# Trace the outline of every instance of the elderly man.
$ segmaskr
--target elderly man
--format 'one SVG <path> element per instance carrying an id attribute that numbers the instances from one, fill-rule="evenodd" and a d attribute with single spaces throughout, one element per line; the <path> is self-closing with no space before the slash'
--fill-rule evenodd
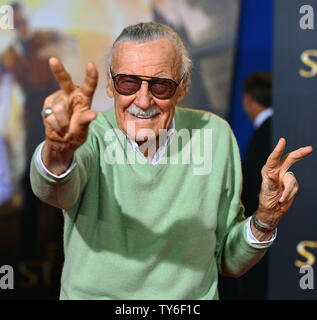
<path id="1" fill-rule="evenodd" d="M 57 58 L 50 58 L 50 67 L 62 89 L 45 99 L 43 110 L 46 139 L 36 150 L 31 166 L 31 180 L 34 192 L 40 199 L 63 210 L 65 220 L 64 233 L 65 261 L 62 276 L 60 299 L 218 299 L 217 280 L 218 273 L 236 277 L 244 273 L 262 257 L 274 239 L 277 223 L 289 208 L 298 189 L 295 177 L 287 172 L 288 168 L 311 152 L 310 146 L 289 153 L 282 161 L 281 156 L 285 147 L 285 139 L 280 140 L 262 170 L 263 181 L 259 207 L 253 219 L 245 220 L 240 195 L 242 177 L 239 153 L 235 139 L 227 123 L 213 114 L 176 107 L 184 98 L 190 72 L 190 60 L 182 42 L 176 33 L 168 27 L 157 23 L 141 23 L 125 28 L 115 42 L 108 58 L 108 95 L 114 98 L 114 109 L 98 114 L 90 108 L 97 83 L 97 71 L 93 63 L 87 64 L 86 77 L 81 87 L 74 85 L 70 76 Z M 204 153 L 210 152 L 211 170 L 195 172 L 196 161 L 182 153 L 187 147 Z M 189 138 L 178 144 L 176 134 L 182 131 L 189 133 Z M 119 153 L 128 159 L 135 156 L 136 161 L 122 161 L 112 154 Z M 205 139 L 196 139 L 201 132 L 206 134 L 208 145 Z M 171 159 L 181 153 L 182 162 Z"/>

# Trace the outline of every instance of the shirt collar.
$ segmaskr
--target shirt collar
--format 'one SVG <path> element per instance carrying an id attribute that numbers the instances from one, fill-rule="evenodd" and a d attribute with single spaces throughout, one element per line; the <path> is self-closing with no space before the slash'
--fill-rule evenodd
<path id="1" fill-rule="evenodd" d="M 259 128 L 269 117 L 273 115 L 274 111 L 273 112 L 273 108 L 267 108 L 258 114 L 254 121 L 254 124 L 255 128 Z"/>

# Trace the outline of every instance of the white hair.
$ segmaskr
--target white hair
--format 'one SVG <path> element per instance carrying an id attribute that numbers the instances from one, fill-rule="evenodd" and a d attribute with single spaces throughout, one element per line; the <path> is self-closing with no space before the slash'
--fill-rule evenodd
<path id="1" fill-rule="evenodd" d="M 154 22 L 148 22 L 146 23 L 139 23 L 134 25 L 126 26 L 121 33 L 114 42 L 112 47 L 107 55 L 106 60 L 107 66 L 110 66 L 112 62 L 113 52 L 116 45 L 121 42 L 127 41 L 141 43 L 160 39 L 164 38 L 168 38 L 172 40 L 176 46 L 180 53 L 182 57 L 182 63 L 181 76 L 187 73 L 190 75 L 192 63 L 187 50 L 183 42 L 177 33 L 170 27 L 166 25 Z"/>

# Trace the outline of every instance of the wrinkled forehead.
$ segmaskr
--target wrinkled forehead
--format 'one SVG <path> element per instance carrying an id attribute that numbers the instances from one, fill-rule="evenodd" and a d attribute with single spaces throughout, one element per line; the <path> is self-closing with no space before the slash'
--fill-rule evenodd
<path id="1" fill-rule="evenodd" d="M 130 70 L 130 72 L 139 70 L 146 70 L 155 72 L 170 73 L 177 75 L 180 73 L 182 64 L 182 57 L 179 50 L 171 39 L 165 38 L 143 42 L 124 41 L 117 43 L 114 47 L 112 57 L 112 67 L 115 68 L 116 73 L 126 73 Z"/>

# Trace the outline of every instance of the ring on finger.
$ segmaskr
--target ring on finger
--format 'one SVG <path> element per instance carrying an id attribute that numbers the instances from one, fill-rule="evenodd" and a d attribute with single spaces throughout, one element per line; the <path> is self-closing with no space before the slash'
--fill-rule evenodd
<path id="1" fill-rule="evenodd" d="M 53 111 L 51 107 L 46 107 L 43 111 L 43 117 L 46 118 L 50 115 L 53 114 Z"/>
<path id="2" fill-rule="evenodd" d="M 286 173 L 288 173 L 294 176 L 295 178 L 295 174 L 291 171 L 287 171 Z"/>
<path id="3" fill-rule="evenodd" d="M 295 174 L 291 171 L 290 171 L 285 172 L 288 173 L 292 175 L 295 179 L 295 184 L 298 188 L 299 185 L 297 180 L 296 179 Z"/>

